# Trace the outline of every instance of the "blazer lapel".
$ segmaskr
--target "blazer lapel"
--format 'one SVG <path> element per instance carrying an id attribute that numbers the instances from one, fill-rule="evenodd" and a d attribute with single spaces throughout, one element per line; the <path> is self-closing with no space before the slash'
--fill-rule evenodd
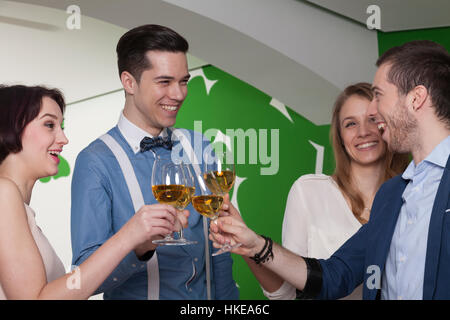
<path id="1" fill-rule="evenodd" d="M 398 179 L 398 181 L 390 186 L 389 189 L 384 191 L 385 194 L 390 196 L 378 199 L 382 203 L 377 211 L 377 217 L 370 221 L 369 224 L 373 223 L 370 231 L 372 240 L 370 243 L 370 249 L 367 250 L 366 262 L 366 266 L 377 265 L 380 269 L 382 275 L 383 273 L 391 242 L 398 218 L 402 204 L 403 206 L 402 194 L 408 182 L 399 176 L 393 179 Z M 375 299 L 378 290 L 368 290 L 368 299 Z"/>
<path id="2" fill-rule="evenodd" d="M 446 210 L 450 192 L 450 156 L 449 156 L 435 199 L 431 216 L 430 221 L 427 244 L 427 249 L 424 275 L 423 298 L 425 300 L 433 299 L 437 278 L 437 272 L 439 265 L 439 260 L 441 245 L 441 240 L 443 225 L 443 219 Z"/>
<path id="3" fill-rule="evenodd" d="M 392 192 L 390 197 L 384 200 L 384 205 L 380 208 L 383 215 L 381 218 L 381 223 L 379 226 L 378 235 L 376 238 L 375 248 L 374 252 L 375 264 L 379 266 L 381 271 L 383 272 L 389 250 L 401 208 L 403 204 L 402 195 L 408 182 L 399 177 L 400 181 L 396 188 Z"/>

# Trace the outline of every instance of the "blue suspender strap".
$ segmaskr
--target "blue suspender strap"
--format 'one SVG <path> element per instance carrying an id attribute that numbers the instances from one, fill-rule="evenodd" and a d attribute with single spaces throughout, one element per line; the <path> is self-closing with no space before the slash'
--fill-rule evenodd
<path id="1" fill-rule="evenodd" d="M 136 212 L 145 204 L 141 190 L 131 163 L 125 152 L 116 140 L 107 133 L 99 138 L 108 146 L 115 156 L 123 173 L 133 204 L 134 210 Z M 148 287 L 148 300 L 159 300 L 159 271 L 157 255 L 155 251 L 152 257 L 147 263 Z"/>
<path id="2" fill-rule="evenodd" d="M 111 150 L 119 163 L 126 181 L 132 200 L 135 211 L 136 213 L 144 204 L 143 196 L 131 163 L 125 152 L 116 140 L 108 134 L 99 137 Z M 147 262 L 148 282 L 148 300 L 159 300 L 159 269 L 158 265 L 157 254 L 154 254 L 152 258 Z M 198 160 L 190 143 L 189 138 L 188 140 L 181 130 L 171 128 L 169 132 L 172 131 L 172 133 L 180 142 L 188 157 L 197 177 L 201 177 L 201 171 Z M 211 274 L 209 245 L 208 234 L 208 227 L 207 218 L 203 216 L 203 227 L 205 243 L 205 262 L 207 289 L 207 299 L 211 301 Z"/>

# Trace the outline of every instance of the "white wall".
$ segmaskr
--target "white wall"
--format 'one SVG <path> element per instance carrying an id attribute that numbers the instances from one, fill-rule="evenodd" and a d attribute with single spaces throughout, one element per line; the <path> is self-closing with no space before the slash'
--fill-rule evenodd
<path id="1" fill-rule="evenodd" d="M 374 64 L 377 53 L 376 32 L 368 30 L 364 25 L 339 17 L 334 14 L 305 2 L 294 0 L 155 0 L 151 1 L 133 0 L 77 0 L 83 14 L 127 28 L 147 23 L 163 24 L 173 28 L 187 38 L 190 44 L 190 51 L 193 55 L 218 67 L 284 103 L 316 124 L 329 124 L 329 116 L 335 97 L 345 85 L 358 81 L 371 81 L 375 70 Z M 24 2 L 44 5 L 65 10 L 69 5 L 73 4 L 73 0 L 18 0 Z"/>
<path id="2" fill-rule="evenodd" d="M 81 21 L 81 28 L 77 30 L 71 30 L 66 27 L 66 22 L 70 15 L 66 11 L 19 2 L 0 0 L 0 37 L 2 44 L 0 54 L 0 83 L 14 84 L 18 83 L 30 85 L 44 84 L 62 89 L 68 103 L 70 103 L 120 89 L 121 85 L 118 74 L 115 48 L 118 40 L 128 29 L 83 15 Z M 206 63 L 188 54 L 189 68 L 196 68 Z"/>
<path id="3" fill-rule="evenodd" d="M 87 17 L 83 18 L 81 30 L 70 30 L 66 28 L 66 20 L 69 16 L 65 11 L 38 6 L 8 1 L 0 1 L 0 39 L 4 39 L 0 56 L 0 82 L 9 84 L 20 83 L 31 85 L 38 84 L 44 84 L 62 89 L 68 102 L 75 101 L 117 89 L 121 87 L 116 68 L 115 44 L 127 29 Z"/>

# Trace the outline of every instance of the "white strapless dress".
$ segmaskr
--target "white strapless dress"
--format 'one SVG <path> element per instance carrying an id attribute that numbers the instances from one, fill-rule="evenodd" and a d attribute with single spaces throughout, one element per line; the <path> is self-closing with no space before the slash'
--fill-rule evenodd
<path id="1" fill-rule="evenodd" d="M 63 264 L 50 244 L 48 240 L 36 224 L 34 211 L 29 206 L 25 204 L 26 213 L 27 213 L 28 222 L 33 238 L 36 243 L 41 255 L 46 271 L 47 281 L 50 282 L 57 279 L 65 274 L 65 270 Z M 0 284 L 0 300 L 5 300 L 6 298 Z"/>

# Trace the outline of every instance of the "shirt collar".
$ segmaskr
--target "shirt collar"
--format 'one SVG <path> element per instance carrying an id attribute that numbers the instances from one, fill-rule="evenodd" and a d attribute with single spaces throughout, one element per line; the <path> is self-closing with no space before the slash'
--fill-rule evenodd
<path id="1" fill-rule="evenodd" d="M 144 137 L 148 137 L 153 138 L 153 136 L 144 130 L 138 127 L 125 117 L 122 110 L 120 114 L 119 120 L 117 125 L 119 130 L 136 155 L 140 150 L 140 143 Z M 164 128 L 158 136 L 164 137 L 168 136 L 167 129 L 168 128 Z"/>
<path id="2" fill-rule="evenodd" d="M 444 140 L 439 143 L 425 159 L 416 166 L 412 160 L 402 175 L 402 179 L 410 180 L 414 177 L 417 168 L 426 162 L 445 168 L 450 152 L 450 136 L 447 136 Z"/>
<path id="3" fill-rule="evenodd" d="M 416 167 L 414 163 L 414 161 L 411 161 L 405 171 L 403 172 L 402 177 L 403 179 L 408 180 L 412 180 L 412 179 L 414 176 Z"/>
<path id="4" fill-rule="evenodd" d="M 450 134 L 449 136 L 439 143 L 433 150 L 424 160 L 425 161 L 430 162 L 439 166 L 445 168 L 450 152 Z"/>

